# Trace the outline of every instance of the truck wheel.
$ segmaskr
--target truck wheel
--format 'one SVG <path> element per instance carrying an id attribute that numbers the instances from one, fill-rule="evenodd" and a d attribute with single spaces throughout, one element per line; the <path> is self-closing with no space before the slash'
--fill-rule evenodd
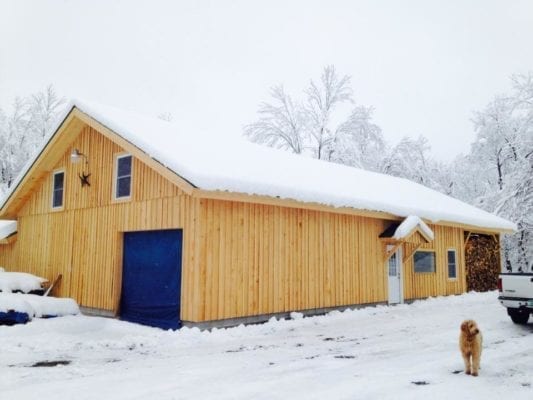
<path id="1" fill-rule="evenodd" d="M 527 324 L 529 317 L 529 312 L 521 309 L 513 308 L 508 308 L 507 310 L 510 317 L 512 321 L 516 324 L 521 324 L 519 325 Z"/>

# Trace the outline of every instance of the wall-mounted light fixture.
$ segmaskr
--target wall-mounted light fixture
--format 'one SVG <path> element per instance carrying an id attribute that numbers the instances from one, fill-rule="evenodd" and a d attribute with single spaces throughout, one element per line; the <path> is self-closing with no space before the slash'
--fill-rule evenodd
<path id="1" fill-rule="evenodd" d="M 73 164 L 75 164 L 79 163 L 82 159 L 83 157 L 85 160 L 85 165 L 88 170 L 88 159 L 86 155 L 79 151 L 79 149 L 75 148 L 74 148 L 71 153 L 70 157 Z M 84 168 L 82 173 L 78 175 L 80 179 L 82 187 L 86 186 L 90 186 L 89 178 L 91 174 L 87 171 L 86 173 Z"/>
<path id="2" fill-rule="evenodd" d="M 82 159 L 83 158 L 85 158 L 86 163 L 88 163 L 88 160 L 85 154 L 81 153 L 78 148 L 74 148 L 71 153 L 71 162 L 75 164 L 79 163 Z"/>

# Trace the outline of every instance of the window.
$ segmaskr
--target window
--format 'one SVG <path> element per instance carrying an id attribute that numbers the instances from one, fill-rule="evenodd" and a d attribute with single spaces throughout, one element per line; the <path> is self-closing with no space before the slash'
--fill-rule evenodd
<path id="1" fill-rule="evenodd" d="M 132 155 L 123 155 L 117 157 L 116 169 L 115 190 L 115 199 L 128 198 L 131 196 L 132 170 Z"/>
<path id="2" fill-rule="evenodd" d="M 389 259 L 388 265 L 389 267 L 389 276 L 397 276 L 397 253 L 395 252 Z"/>
<path id="3" fill-rule="evenodd" d="M 451 279 L 456 279 L 457 277 L 456 264 L 456 251 L 453 249 L 449 250 L 448 250 L 447 254 L 448 270 L 448 278 Z"/>
<path id="4" fill-rule="evenodd" d="M 435 251 L 417 251 L 414 255 L 414 271 L 417 273 L 430 273 L 435 272 Z"/>
<path id="5" fill-rule="evenodd" d="M 61 208 L 63 205 L 64 183 L 64 171 L 58 171 L 53 174 L 52 202 L 52 208 Z"/>

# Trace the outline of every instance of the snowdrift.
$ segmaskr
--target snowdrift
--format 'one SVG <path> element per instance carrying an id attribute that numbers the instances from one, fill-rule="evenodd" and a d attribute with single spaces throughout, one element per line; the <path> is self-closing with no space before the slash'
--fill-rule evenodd
<path id="1" fill-rule="evenodd" d="M 28 273 L 14 272 L 7 272 L 0 266 L 0 291 L 4 293 L 9 293 L 19 291 L 24 293 L 28 293 L 32 291 L 42 289 L 42 284 L 48 280 Z"/>
<path id="2" fill-rule="evenodd" d="M 73 299 L 67 298 L 61 298 L 47 297 L 29 294 L 0 293 L 0 324 L 4 323 L 8 324 L 28 322 L 34 318 L 46 318 L 70 315 L 76 315 L 80 313 L 79 306 Z"/>

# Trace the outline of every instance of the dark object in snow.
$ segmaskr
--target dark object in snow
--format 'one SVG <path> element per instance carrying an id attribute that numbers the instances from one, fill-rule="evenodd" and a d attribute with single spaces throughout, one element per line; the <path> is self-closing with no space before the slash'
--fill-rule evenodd
<path id="1" fill-rule="evenodd" d="M 352 355 L 337 355 L 335 356 L 334 357 L 334 358 L 341 359 L 355 359 L 356 357 Z"/>
<path id="2" fill-rule="evenodd" d="M 456 370 L 452 371 L 452 374 L 458 374 L 462 372 L 462 370 Z"/>
<path id="3" fill-rule="evenodd" d="M 68 365 L 72 362 L 69 360 L 56 360 L 52 361 L 40 361 L 35 363 L 30 366 L 33 367 L 54 367 L 59 365 L 64 366 L 64 365 Z"/>
<path id="4" fill-rule="evenodd" d="M 227 350 L 226 353 L 234 353 L 241 352 L 245 350 L 245 347 L 242 346 L 237 349 L 235 349 Z"/>
<path id="5" fill-rule="evenodd" d="M 30 319 L 27 313 L 20 312 L 12 310 L 5 312 L 0 312 L 0 325 L 4 325 L 11 326 L 17 324 L 26 324 Z"/>
<path id="6" fill-rule="evenodd" d="M 43 288 L 41 289 L 39 289 L 33 290 L 27 293 L 28 294 L 32 294 L 40 296 L 43 296 L 45 292 L 45 289 Z M 19 293 L 24 293 L 22 292 L 21 292 Z"/>
<path id="7" fill-rule="evenodd" d="M 39 289 L 32 290 L 26 293 L 21 290 L 13 290 L 10 292 L 6 292 L 9 293 L 17 293 L 28 294 L 32 294 L 36 295 L 41 296 L 45 293 L 45 289 L 43 288 Z M 0 294 L 1 293 L 4 291 L 0 290 Z"/>
<path id="8" fill-rule="evenodd" d="M 411 383 L 415 385 L 429 385 L 429 382 L 423 381 L 412 381 Z"/>

